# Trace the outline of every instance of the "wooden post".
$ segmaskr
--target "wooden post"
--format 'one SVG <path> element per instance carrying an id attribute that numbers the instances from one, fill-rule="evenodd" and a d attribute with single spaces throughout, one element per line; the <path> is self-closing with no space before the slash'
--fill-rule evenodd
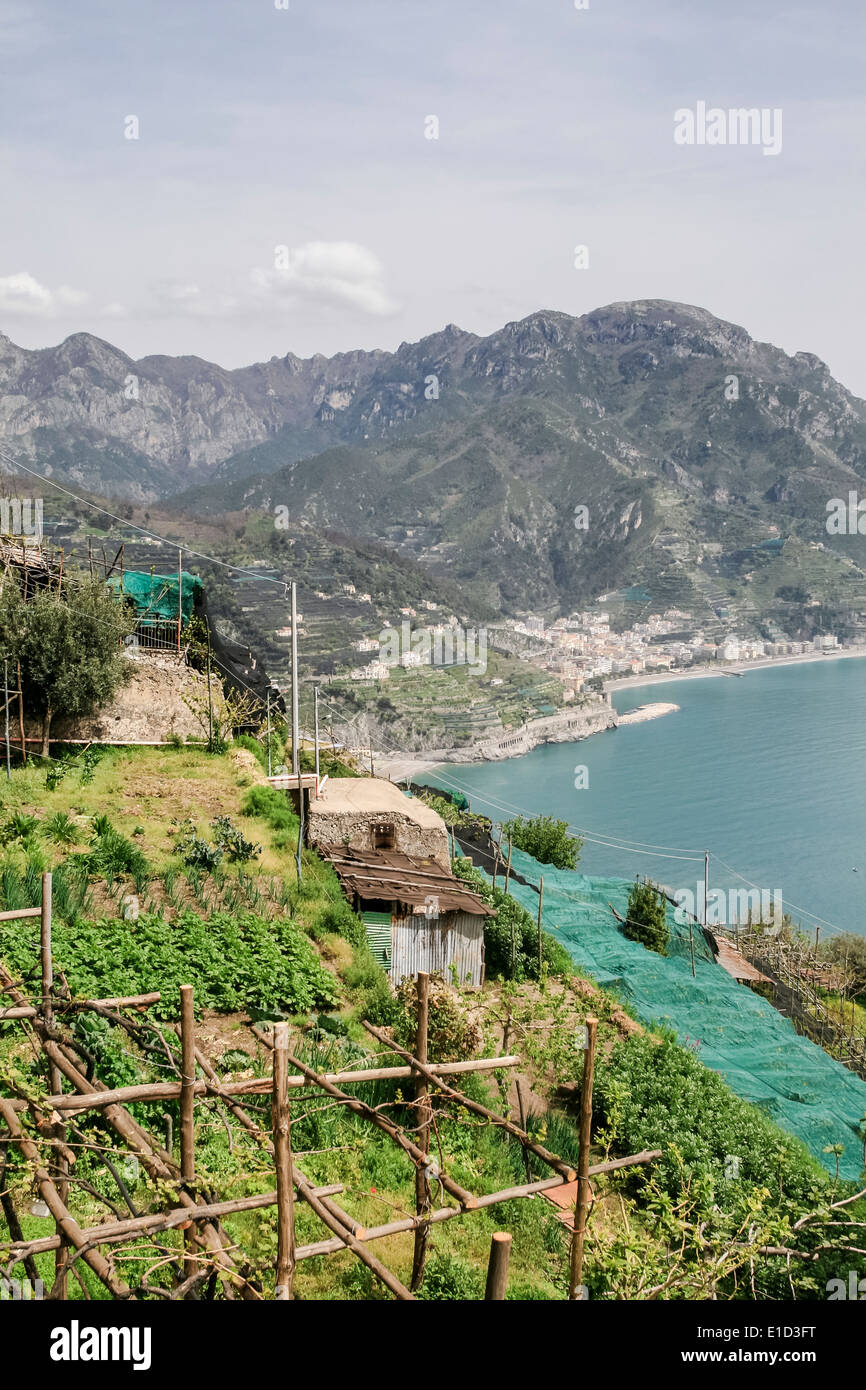
<path id="1" fill-rule="evenodd" d="M 7 780 L 11 780 L 10 747 L 9 716 L 10 694 L 8 683 L 8 657 L 4 657 L 4 683 L 5 705 L 5 737 L 6 759 Z"/>
<path id="2" fill-rule="evenodd" d="M 22 752 L 22 763 L 26 767 L 27 759 L 27 755 L 24 722 L 23 697 L 21 678 L 21 668 L 20 661 L 17 661 L 17 668 L 18 703 L 19 717 L 19 724 Z"/>
<path id="3" fill-rule="evenodd" d="M 181 1068 L 180 1124 L 181 1130 L 181 1180 L 192 1189 L 195 1178 L 194 1105 L 195 1059 L 194 1016 L 193 986 L 183 984 L 180 988 L 181 1002 L 181 1043 L 182 1047 Z M 184 1261 L 184 1277 L 189 1278 L 196 1272 L 197 1264 L 191 1253 L 194 1248 L 194 1227 L 190 1226 L 185 1235 L 186 1255 Z M 195 1194 L 190 1190 L 190 1197 Z"/>
<path id="4" fill-rule="evenodd" d="M 271 738 L 270 688 L 266 691 L 266 709 L 267 731 L 267 760 L 268 778 L 272 773 Z"/>
<path id="5" fill-rule="evenodd" d="M 428 1048 L 429 994 L 429 973 L 420 971 L 417 976 L 417 1021 L 415 1055 L 422 1064 L 427 1064 Z M 417 1075 L 415 1089 L 418 1120 L 418 1147 L 428 1156 L 432 1113 L 429 1101 L 429 1086 L 423 1075 Z M 425 1221 L 415 1229 L 412 1277 L 409 1288 L 413 1293 L 420 1287 L 423 1277 L 429 1233 L 429 1223 Z M 426 1216 L 431 1208 L 429 1180 L 423 1164 L 416 1167 L 415 1183 L 416 1195 L 416 1215 Z"/>
<path id="6" fill-rule="evenodd" d="M 292 1300 L 295 1262 L 294 1201 L 293 1172 L 290 1129 L 290 1108 L 288 1094 L 288 1023 L 279 1022 L 274 1027 L 272 1119 L 276 1170 L 278 1225 L 278 1237 L 275 1294 L 276 1301 Z"/>
<path id="7" fill-rule="evenodd" d="M 538 977 L 540 982 L 542 976 L 542 943 L 543 939 L 542 916 L 544 881 L 544 876 L 541 874 L 539 889 L 538 918 Z"/>
<path id="8" fill-rule="evenodd" d="M 180 656 L 181 646 L 182 606 L 182 551 L 178 548 L 178 581 L 179 585 L 178 600 L 177 641 L 177 652 Z"/>
<path id="9" fill-rule="evenodd" d="M 508 1269 L 512 1243 L 512 1234 L 503 1232 L 495 1232 L 492 1237 L 484 1301 L 504 1301 L 506 1296 Z"/>
<path id="10" fill-rule="evenodd" d="M 581 1090 L 580 1105 L 578 1174 L 578 1188 L 571 1250 L 569 1292 L 569 1300 L 576 1300 L 580 1298 L 586 1226 L 590 1197 L 590 1184 L 589 1179 L 593 1077 L 596 1039 L 597 1019 L 589 1017 L 586 1021 L 587 1038 Z"/>
<path id="11" fill-rule="evenodd" d="M 207 647 L 207 673 L 208 695 L 209 737 L 208 750 L 211 754 L 214 750 L 213 733 L 213 709 L 211 679 L 211 637 L 209 623 L 206 617 Z"/>
<path id="12" fill-rule="evenodd" d="M 508 895 L 511 870 L 512 852 L 512 838 L 509 832 L 508 841 L 508 855 L 506 868 L 504 892 Z"/>
<path id="13" fill-rule="evenodd" d="M 52 917 L 52 874 L 45 871 L 42 875 L 42 894 L 40 924 L 41 986 L 41 1014 L 46 1027 L 50 1029 L 53 1025 L 53 969 L 51 935 Z M 65 1269 L 67 1243 L 63 1238 L 55 1253 L 55 1283 L 53 1293 L 59 1300 L 66 1300 L 68 1291 L 68 1275 Z M 60 1199 L 65 1205 L 68 1197 L 68 1164 L 66 1158 L 59 1153 L 52 1163 L 52 1172 Z M 62 1076 L 57 1066 L 49 1059 L 49 1082 L 52 1094 L 62 1093 Z M 59 1145 L 65 1142 L 65 1126 L 59 1124 L 52 1127 L 52 1136 Z M 62 1236 L 61 1226 L 57 1225 L 57 1234 Z"/>
<path id="14" fill-rule="evenodd" d="M 90 574 L 92 580 L 94 576 L 92 544 L 92 537 L 88 535 L 88 555 Z"/>

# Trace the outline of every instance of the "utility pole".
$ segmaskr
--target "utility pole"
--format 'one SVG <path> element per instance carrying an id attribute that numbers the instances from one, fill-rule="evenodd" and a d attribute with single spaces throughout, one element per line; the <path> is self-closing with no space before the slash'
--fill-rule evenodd
<path id="1" fill-rule="evenodd" d="M 318 795 L 318 790 L 320 770 L 319 733 L 319 715 L 318 711 L 319 691 L 318 686 L 314 690 L 314 742 L 315 770 L 317 793 Z"/>
<path id="2" fill-rule="evenodd" d="M 180 548 L 178 550 L 178 606 L 177 631 L 177 652 L 179 657 L 181 649 L 182 606 L 182 552 Z"/>
<path id="3" fill-rule="evenodd" d="M 10 695 L 8 684 L 8 657 L 4 657 L 5 730 L 6 761 L 7 773 L 7 780 L 11 779 L 10 754 L 9 710 Z"/>
<path id="4" fill-rule="evenodd" d="M 211 683 L 211 638 L 209 621 L 205 618 L 207 637 L 207 675 L 208 697 L 209 735 L 208 752 L 213 753 L 213 709 Z"/>
<path id="5" fill-rule="evenodd" d="M 298 701 L 298 666 L 297 643 L 297 614 L 296 581 L 291 581 L 291 709 L 292 731 L 292 774 L 299 774 L 300 767 L 299 760 L 299 724 Z M 300 867 L 300 847 L 298 857 Z M 300 881 L 300 871 L 298 876 Z"/>
<path id="6" fill-rule="evenodd" d="M 271 743 L 271 725 L 270 702 L 270 688 L 268 688 L 266 699 L 267 703 L 267 754 L 268 778 L 272 775 Z"/>

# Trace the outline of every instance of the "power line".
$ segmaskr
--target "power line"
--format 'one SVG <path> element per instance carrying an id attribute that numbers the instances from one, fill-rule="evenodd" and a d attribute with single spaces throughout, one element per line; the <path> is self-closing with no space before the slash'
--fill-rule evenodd
<path id="1" fill-rule="evenodd" d="M 212 564 L 255 579 L 259 582 L 269 582 L 287 590 L 287 582 L 257 573 L 249 568 L 232 564 L 163 536 L 117 515 L 87 498 L 69 489 L 22 463 L 0 446 L 0 457 L 4 458 L 11 466 L 24 472 L 80 503 L 105 516 L 125 527 L 130 527 L 142 535 L 174 548 L 183 550 L 188 554 Z"/>

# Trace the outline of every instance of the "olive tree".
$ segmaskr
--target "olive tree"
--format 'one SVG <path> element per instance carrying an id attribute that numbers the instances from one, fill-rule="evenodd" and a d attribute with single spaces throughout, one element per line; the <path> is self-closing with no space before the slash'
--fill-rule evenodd
<path id="1" fill-rule="evenodd" d="M 11 663 L 20 662 L 24 709 L 42 720 L 42 754 L 48 756 L 51 725 L 54 716 L 82 716 L 107 703 L 130 673 L 122 651 L 122 640 L 134 624 L 128 609 L 101 581 L 72 573 L 60 593 L 47 585 L 25 600 L 16 577 L 7 572 L 0 596 L 0 655 L 8 656 Z"/>

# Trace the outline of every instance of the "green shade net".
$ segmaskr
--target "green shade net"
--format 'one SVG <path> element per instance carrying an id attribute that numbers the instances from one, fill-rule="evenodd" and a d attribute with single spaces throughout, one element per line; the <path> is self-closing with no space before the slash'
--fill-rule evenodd
<path id="1" fill-rule="evenodd" d="M 189 621 L 196 598 L 201 594 L 203 588 L 202 581 L 198 576 L 185 572 L 168 576 L 128 570 L 122 577 L 113 576 L 107 581 L 111 587 L 133 603 L 137 617 L 141 620 L 150 620 L 157 622 L 177 619 L 179 584 L 182 619 L 184 624 Z"/>
<path id="2" fill-rule="evenodd" d="M 830 1171 L 835 1172 L 835 1157 L 822 1152 L 825 1145 L 844 1144 L 838 1170 L 845 1179 L 857 1180 L 864 1163 L 857 1129 L 866 1112 L 866 1082 L 796 1031 L 793 1024 L 756 993 L 735 980 L 716 963 L 700 928 L 693 931 L 696 977 L 691 976 L 689 927 L 675 922 L 672 907 L 668 907 L 669 955 L 664 958 L 625 938 L 608 904 L 625 918 L 632 881 L 620 878 L 591 877 L 541 864 L 516 849 L 512 853 L 512 869 L 535 885 L 544 872 L 543 927 L 564 945 L 579 968 L 630 1004 L 643 1023 L 672 1028 L 681 1044 L 692 1049 L 706 1066 L 720 1074 L 737 1095 L 761 1108 L 778 1126 L 799 1138 Z M 536 918 L 538 892 L 511 879 L 510 892 Z"/>

